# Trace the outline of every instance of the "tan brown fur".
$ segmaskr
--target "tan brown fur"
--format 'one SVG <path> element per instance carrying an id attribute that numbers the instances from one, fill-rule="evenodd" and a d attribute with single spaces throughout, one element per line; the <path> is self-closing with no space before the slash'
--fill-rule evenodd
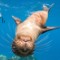
<path id="1" fill-rule="evenodd" d="M 14 41 L 12 45 L 13 51 L 14 53 L 20 56 L 27 56 L 31 54 L 33 52 L 34 48 L 34 43 L 36 40 L 38 36 L 47 31 L 52 30 L 57 28 L 53 27 L 46 27 L 44 26 L 46 22 L 48 15 L 48 10 L 46 9 L 42 10 L 44 11 L 39 11 L 35 12 L 30 16 L 23 22 L 21 23 L 19 19 L 17 19 L 15 20 L 17 24 L 17 26 L 15 36 L 16 36 Z M 13 18 L 14 18 L 14 17 L 13 16 Z M 19 20 L 19 21 L 18 22 L 18 20 Z"/>

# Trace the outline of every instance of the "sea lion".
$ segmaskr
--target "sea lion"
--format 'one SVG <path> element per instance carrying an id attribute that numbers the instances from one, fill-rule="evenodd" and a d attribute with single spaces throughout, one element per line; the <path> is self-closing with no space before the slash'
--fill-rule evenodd
<path id="1" fill-rule="evenodd" d="M 12 50 L 16 55 L 23 56 L 27 56 L 32 54 L 34 50 L 35 45 L 34 44 L 38 36 L 41 35 L 41 34 L 51 30 L 53 30 L 59 27 L 46 27 L 45 24 L 48 17 L 48 13 L 50 9 L 46 6 L 43 6 L 43 10 L 41 11 L 39 11 L 32 13 L 32 15 L 27 18 L 24 22 L 20 22 L 22 21 L 20 19 L 15 17 L 16 16 L 12 16 L 12 17 L 15 21 L 17 25 L 16 30 L 15 38 L 12 44 Z"/>

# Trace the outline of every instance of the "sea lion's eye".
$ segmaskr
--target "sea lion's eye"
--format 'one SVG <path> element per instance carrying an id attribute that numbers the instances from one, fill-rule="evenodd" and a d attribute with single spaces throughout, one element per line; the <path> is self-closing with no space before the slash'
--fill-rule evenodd
<path id="1" fill-rule="evenodd" d="M 20 39 L 20 36 L 17 36 L 17 39 Z"/>

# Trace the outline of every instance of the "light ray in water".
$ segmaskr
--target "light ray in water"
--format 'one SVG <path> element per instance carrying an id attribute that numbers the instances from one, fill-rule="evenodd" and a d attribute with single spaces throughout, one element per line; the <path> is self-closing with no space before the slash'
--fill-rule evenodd
<path id="1" fill-rule="evenodd" d="M 45 51 L 49 51 L 50 48 L 52 48 L 52 44 L 51 46 L 47 46 L 49 47 L 42 49 Z"/>
<path id="2" fill-rule="evenodd" d="M 40 51 L 40 53 L 49 51 L 49 49 L 53 46 L 49 46 L 43 49 L 39 49 L 34 51 L 34 53 L 38 53 L 38 55 Z"/>
<path id="3" fill-rule="evenodd" d="M 9 44 L 10 44 L 10 41 L 9 41 L 5 38 L 1 36 L 0 37 L 1 38 Z"/>
<path id="4" fill-rule="evenodd" d="M 44 41 L 48 39 L 49 35 L 48 33 L 44 38 L 36 42 L 35 45 L 37 45 Z"/>
<path id="5" fill-rule="evenodd" d="M 11 32 L 10 27 L 10 23 L 8 23 L 8 26 L 7 24 L 9 31 L 10 32 Z"/>
<path id="6" fill-rule="evenodd" d="M 10 45 L 7 45 L 8 49 L 9 47 L 10 49 L 11 42 L 10 41 L 0 35 L 0 39 L 1 38 L 9 44 L 10 44 Z M 6 33 L 7 37 L 11 39 L 12 41 L 12 37 L 7 33 L 7 35 Z M 4 34 L 3 30 L 2 33 Z"/>
<path id="7" fill-rule="evenodd" d="M 9 32 L 13 32 L 10 30 L 12 30 L 10 26 L 10 23 L 8 23 L 8 26 Z M 10 36 L 8 32 L 7 35 L 12 41 L 14 40 L 12 36 L 11 38 L 11 34 Z M 14 30 L 14 27 L 13 28 Z"/>
<path id="8" fill-rule="evenodd" d="M 12 26 L 12 27 L 14 34 L 15 32 L 14 31 L 15 27 L 13 23 Z"/>
<path id="9" fill-rule="evenodd" d="M 7 48 L 5 47 L 4 46 L 4 45 L 0 43 L 0 46 L 4 48 Z"/>
<path id="10" fill-rule="evenodd" d="M 36 47 L 34 52 L 37 52 L 37 54 L 40 50 L 42 52 L 46 50 L 47 50 L 52 47 L 51 42 L 54 40 L 51 40 L 47 42 L 48 43 L 43 44 L 40 46 L 38 46 Z M 49 46 L 49 44 L 50 44 L 50 45 Z"/>
<path id="11" fill-rule="evenodd" d="M 51 43 L 53 40 L 52 40 L 48 41 L 48 42 L 43 44 L 39 46 L 36 46 L 36 48 L 44 47 L 45 46 Z"/>
<path id="12" fill-rule="evenodd" d="M 41 51 L 49 48 L 53 46 L 52 45 L 48 45 L 44 47 L 42 47 L 39 49 L 34 50 L 36 51 L 36 52 L 41 50 Z"/>
<path id="13" fill-rule="evenodd" d="M 51 40 L 46 43 L 41 45 L 41 46 L 45 46 L 51 43 L 53 40 Z"/>
<path id="14" fill-rule="evenodd" d="M 4 29 L 0 30 L 1 33 L 4 34 L 6 33 L 2 30 Z"/>
<path id="15" fill-rule="evenodd" d="M 47 48 L 46 47 L 46 46 L 49 47 L 51 46 L 49 45 L 53 40 L 49 41 L 47 43 L 43 44 L 42 45 L 35 48 L 35 51 L 39 51 L 42 50 L 43 47 Z M 39 48 L 40 48 L 40 49 L 39 50 Z"/>
<path id="16" fill-rule="evenodd" d="M 10 41 L 5 38 L 4 37 L 4 36 L 0 36 L 1 38 L 2 39 L 8 43 L 9 44 L 11 44 L 6 46 L 0 43 L 0 45 L 3 49 L 8 50 L 7 53 L 12 54 L 11 43 Z M 11 35 L 8 33 L 5 34 L 5 31 L 4 33 L 3 28 L 0 32 L 4 34 L 2 35 L 6 34 L 5 35 L 11 40 L 13 40 L 13 36 L 12 38 Z M 9 31 L 10 32 L 11 32 L 10 28 L 10 24 L 8 27 Z M 9 50 L 10 50 L 10 51 L 9 52 Z"/>
<path id="17" fill-rule="evenodd" d="M 0 46 L 4 49 L 6 50 L 11 49 L 9 46 L 4 46 L 4 45 L 0 43 Z"/>
<path id="18" fill-rule="evenodd" d="M 8 28 L 10 33 L 11 33 L 11 27 L 9 22 L 8 24 Z"/>
<path id="19" fill-rule="evenodd" d="M 6 49 L 8 54 L 12 54 L 12 51 L 10 46 L 8 45 L 6 46 L 0 43 L 0 47 L 4 49 L 5 51 Z M 10 50 L 10 51 L 9 52 L 9 50 Z"/>
<path id="20" fill-rule="evenodd" d="M 5 34 L 2 29 L 1 32 L 7 36 L 10 40 L 13 40 L 13 36 L 12 38 L 10 34 L 9 36 L 9 33 L 7 33 Z M 12 43 L 10 41 L 0 35 L 1 38 L 9 44 Z"/>
<path id="21" fill-rule="evenodd" d="M 12 40 L 13 40 L 13 36 L 12 38 L 11 35 L 8 34 L 10 33 L 7 33 L 5 34 L 2 29 L 1 31 L 2 33 L 6 35 L 8 35 L 6 36 Z M 8 25 L 8 28 L 10 32 L 10 25 Z"/>
<path id="22" fill-rule="evenodd" d="M 0 31 L 1 32 L 6 35 L 8 36 L 7 37 L 11 39 L 12 40 L 13 40 L 13 36 L 12 38 L 10 34 L 9 36 L 9 33 L 7 33 L 5 34 L 3 30 Z M 8 27 L 10 33 L 10 25 L 8 23 Z M 9 44 L 9 41 L 5 38 L 5 41 L 6 39 Z M 3 39 L 4 39 L 4 38 L 3 37 Z"/>
<path id="23" fill-rule="evenodd" d="M 6 36 L 7 34 L 7 38 L 8 36 L 12 41 L 15 40 L 11 37 L 12 36 L 7 33 Z"/>

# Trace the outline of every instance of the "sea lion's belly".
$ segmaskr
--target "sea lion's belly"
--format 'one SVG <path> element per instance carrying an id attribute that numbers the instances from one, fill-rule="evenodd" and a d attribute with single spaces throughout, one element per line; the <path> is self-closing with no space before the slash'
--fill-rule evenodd
<path id="1" fill-rule="evenodd" d="M 33 23 L 27 22 L 28 23 L 23 23 L 19 25 L 18 26 L 16 32 L 16 34 L 25 35 L 32 36 L 30 37 L 34 40 L 36 40 L 37 36 L 38 38 L 39 32 L 39 27 Z"/>

